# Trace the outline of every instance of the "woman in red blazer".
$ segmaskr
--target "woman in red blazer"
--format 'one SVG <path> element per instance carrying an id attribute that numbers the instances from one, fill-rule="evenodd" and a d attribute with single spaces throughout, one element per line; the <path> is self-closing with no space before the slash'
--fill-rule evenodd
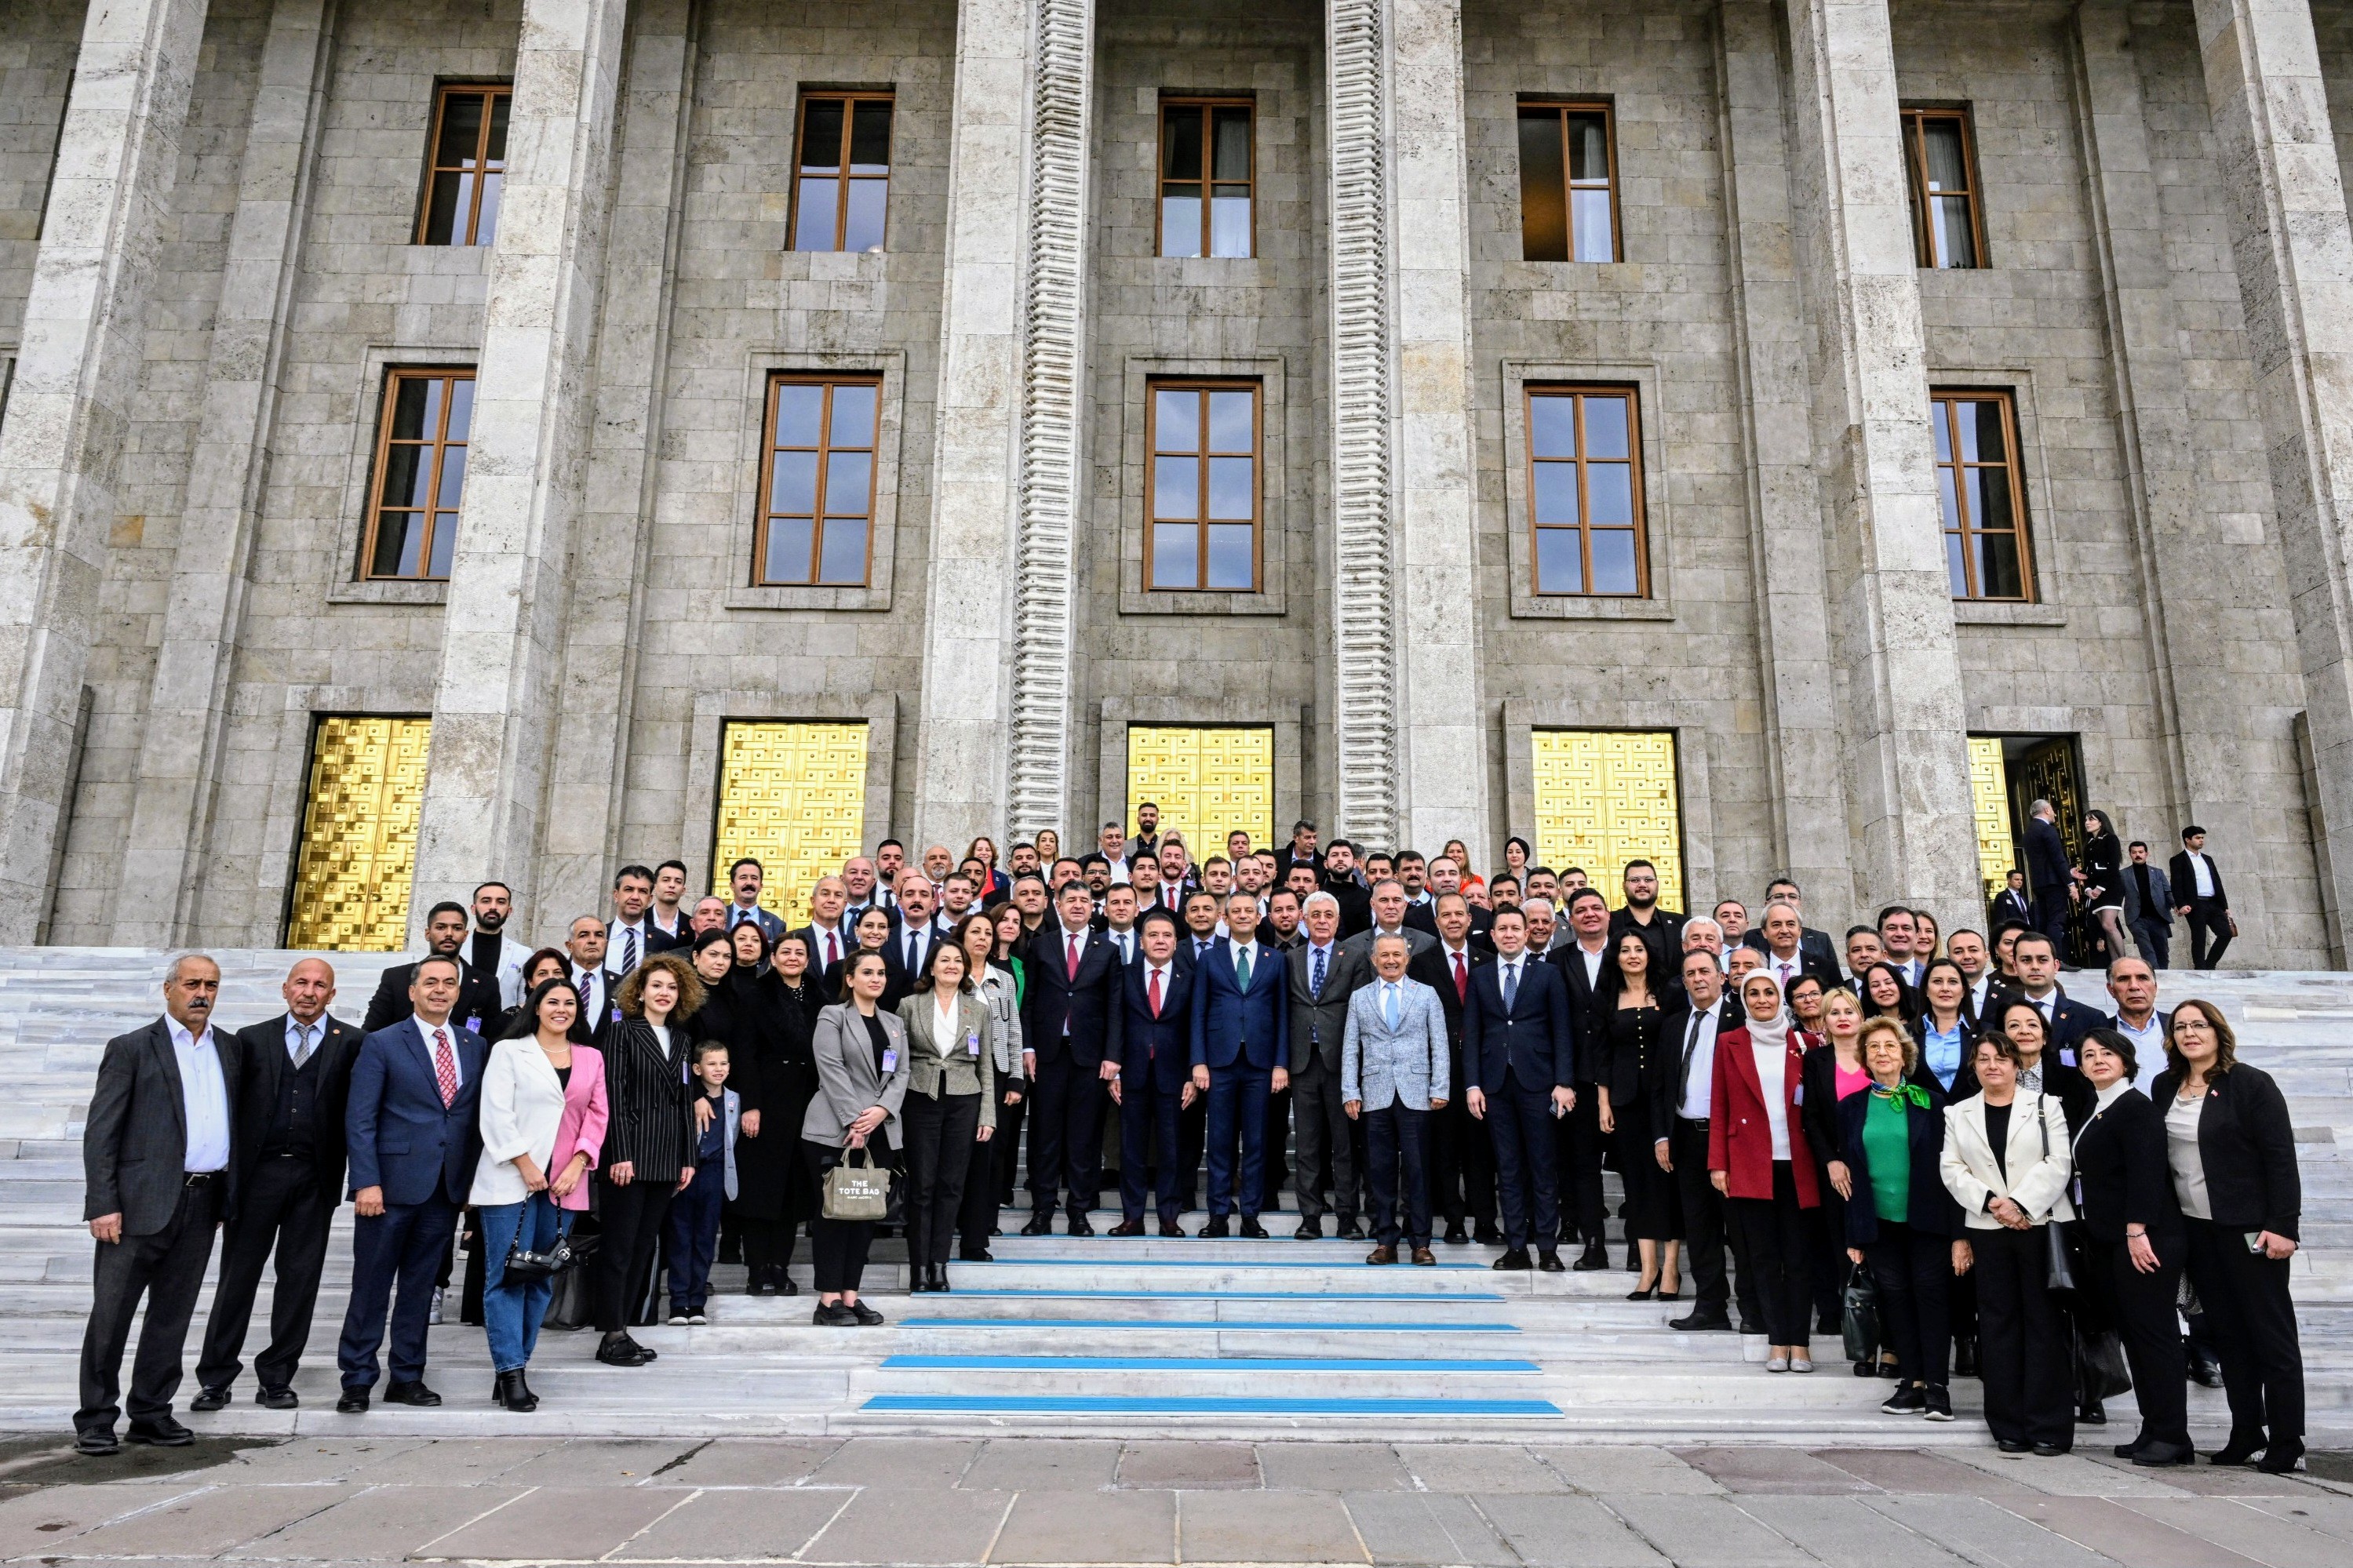
<path id="1" fill-rule="evenodd" d="M 1812 1372 L 1809 1343 L 1812 1274 L 1804 1211 L 1820 1205 L 1816 1168 L 1802 1129 L 1802 1039 L 1790 1029 L 1776 980 L 1758 970 L 1742 981 L 1743 1027 L 1718 1035 L 1714 1058 L 1709 1131 L 1709 1167 L 1712 1183 L 1726 1198 L 1726 1217 L 1742 1267 L 1754 1270 L 1768 1342 L 1767 1372 Z"/>

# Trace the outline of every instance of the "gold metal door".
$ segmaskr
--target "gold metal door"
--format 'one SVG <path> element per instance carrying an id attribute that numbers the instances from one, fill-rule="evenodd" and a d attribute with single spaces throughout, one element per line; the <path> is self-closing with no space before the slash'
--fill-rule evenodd
<path id="1" fill-rule="evenodd" d="M 290 907 L 285 945 L 292 949 L 355 952 L 397 952 L 404 944 L 430 734 L 429 719 L 331 715 L 316 721 L 308 795 Z"/>
<path id="2" fill-rule="evenodd" d="M 1659 876 L 1661 905 L 1678 911 L 1684 908 L 1684 887 L 1674 737 L 1672 731 L 1539 730 L 1533 734 L 1537 861 L 1558 871 L 1579 866 L 1614 906 L 1622 901 L 1622 874 L 1627 862 L 1637 858 L 1653 861 Z"/>
<path id="3" fill-rule="evenodd" d="M 795 927 L 807 921 L 810 889 L 818 879 L 839 873 L 844 861 L 862 853 L 868 741 L 865 722 L 731 721 L 725 725 L 711 889 L 723 899 L 730 896 L 729 867 L 746 856 L 762 861 L 765 880 L 760 903 Z"/>
<path id="4" fill-rule="evenodd" d="M 1264 727 L 1182 727 L 1131 725 L 1127 731 L 1126 821 L 1134 822 L 1135 806 L 1147 800 L 1158 805 L 1162 831 L 1179 830 L 1196 862 L 1225 853 L 1227 836 L 1237 827 L 1250 833 L 1253 849 L 1273 842 L 1273 731 Z"/>
<path id="5" fill-rule="evenodd" d="M 1970 775 L 1984 902 L 1988 905 L 2006 887 L 2008 871 L 2019 864 L 2011 827 L 2011 812 L 2003 743 L 2000 737 L 1972 736 L 1968 740 Z"/>

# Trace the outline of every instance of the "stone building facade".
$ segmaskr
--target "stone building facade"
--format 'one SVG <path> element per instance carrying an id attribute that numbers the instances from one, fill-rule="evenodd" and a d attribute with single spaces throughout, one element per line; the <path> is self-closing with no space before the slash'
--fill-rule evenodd
<path id="1" fill-rule="evenodd" d="M 2211 828 L 2252 963 L 2342 963 L 2353 809 L 2353 6 L 2337 0 L 415 0 L 389 10 L 332 0 L 0 0 L 0 941 L 271 943 L 282 939 L 321 715 L 431 716 L 411 911 L 502 874 L 529 910 L 593 908 L 617 858 L 710 862 L 723 725 L 760 718 L 865 723 L 864 835 L 952 841 L 1123 815 L 1128 724 L 1247 724 L 1272 731 L 1274 810 L 1381 844 L 1465 838 L 1484 865 L 1538 813 L 1531 738 L 1558 728 L 1672 733 L 1688 902 L 1701 905 L 1793 870 L 1821 924 L 1901 897 L 1959 921 L 1982 910 L 1968 737 L 2065 737 L 2084 795 L 2166 856 L 2186 820 Z M 776 434 L 778 383 L 876 385 L 865 575 L 823 586 L 760 581 Z M 1241 586 L 1155 584 L 1155 397 L 1207 384 L 1251 393 L 1254 525 Z M 1630 595 L 1540 591 L 1538 430 L 1579 387 L 1630 400 L 1641 584 Z M 470 372 L 472 419 L 446 573 L 372 574 L 392 379 L 417 369 Z M 1999 398 L 2031 563 L 2019 594 L 1955 596 L 1930 394 Z M 887 225 L 876 247 L 805 246 L 817 100 L 888 102 Z M 1191 104 L 1248 110 L 1246 255 L 1171 244 L 1170 124 Z M 449 92 L 507 90 L 503 181 L 490 243 L 420 242 Z M 1530 118 L 1559 110 L 1603 125 L 1607 255 L 1543 259 Z M 1963 128 L 1975 267 L 1924 266 L 1922 112 Z"/>

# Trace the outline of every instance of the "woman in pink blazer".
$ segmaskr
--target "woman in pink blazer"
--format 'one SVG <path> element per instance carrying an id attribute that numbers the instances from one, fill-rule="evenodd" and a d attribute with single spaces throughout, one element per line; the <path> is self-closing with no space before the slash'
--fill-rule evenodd
<path id="1" fill-rule="evenodd" d="M 1726 1198 L 1726 1218 L 1743 1267 L 1754 1270 L 1769 1346 L 1767 1371 L 1810 1373 L 1814 1369 L 1808 1346 L 1811 1296 L 1808 1230 L 1802 1211 L 1819 1206 L 1818 1173 L 1802 1129 L 1803 1040 L 1783 1012 L 1778 984 L 1760 970 L 1750 973 L 1740 987 L 1745 1026 L 1718 1035 L 1714 1058 L 1709 1133 L 1711 1182 Z"/>

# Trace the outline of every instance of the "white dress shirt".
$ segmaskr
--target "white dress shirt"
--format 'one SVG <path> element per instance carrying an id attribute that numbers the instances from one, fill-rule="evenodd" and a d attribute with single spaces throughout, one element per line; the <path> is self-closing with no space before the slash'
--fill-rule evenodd
<path id="1" fill-rule="evenodd" d="M 1681 1094 L 1676 1110 L 1681 1118 L 1702 1121 L 1711 1116 L 1713 1061 L 1720 1016 L 1717 1006 L 1694 1016 L 1698 1022 L 1696 1037 L 1690 1037 L 1689 1065 L 1684 1070 Z"/>
<path id="2" fill-rule="evenodd" d="M 287 1019 L 284 1038 L 289 1062 L 298 1066 L 323 1042 L 326 1017 L 323 1014 L 311 1024 L 304 1025 L 290 1014 Z"/>
<path id="3" fill-rule="evenodd" d="M 2194 895 L 2199 898 L 2210 898 L 2214 896 L 2215 885 L 2211 863 L 2202 851 L 2188 855 L 2194 879 Z"/>
<path id="4" fill-rule="evenodd" d="M 844 959 L 855 949 L 856 943 L 842 929 L 839 922 L 830 929 L 813 921 L 810 927 L 812 942 L 814 947 L 813 962 L 821 968 Z M 830 952 L 828 945 L 829 942 L 833 944 Z"/>
<path id="5" fill-rule="evenodd" d="M 633 924 L 616 921 L 608 929 L 607 955 L 624 973 L 628 973 L 639 965 L 650 955 L 653 929 L 649 921 L 642 919 Z M 636 942 L 633 954 L 629 943 L 632 936 Z"/>
<path id="6" fill-rule="evenodd" d="M 453 1079 L 459 1087 L 465 1082 L 462 1055 L 459 1048 L 459 1026 L 453 1018 L 438 1026 L 448 1033 L 450 1057 L 453 1067 Z M 428 1062 L 434 1065 L 438 1079 L 438 1058 L 434 1039 L 436 1026 L 428 1025 L 421 1016 L 412 1015 L 412 1020 L 419 1032 Z"/>
<path id="7" fill-rule="evenodd" d="M 1577 953 L 1583 963 L 1588 984 L 1588 988 L 1598 988 L 1599 972 L 1608 950 L 1607 941 L 1600 950 L 1587 950 L 1581 941 L 1577 943 Z"/>
<path id="8" fill-rule="evenodd" d="M 165 1015 L 181 1080 L 186 1136 L 183 1171 L 192 1173 L 216 1173 L 226 1169 L 230 1152 L 230 1122 L 225 1078 L 218 1055 L 216 1035 L 208 1023 L 201 1038 L 194 1036 L 178 1021 Z"/>
<path id="9" fill-rule="evenodd" d="M 1121 955 L 1122 967 L 1133 960 L 1135 950 L 1135 927 L 1132 926 L 1124 931 L 1113 928 L 1107 928 L 1104 933 L 1106 939 L 1116 946 Z"/>

